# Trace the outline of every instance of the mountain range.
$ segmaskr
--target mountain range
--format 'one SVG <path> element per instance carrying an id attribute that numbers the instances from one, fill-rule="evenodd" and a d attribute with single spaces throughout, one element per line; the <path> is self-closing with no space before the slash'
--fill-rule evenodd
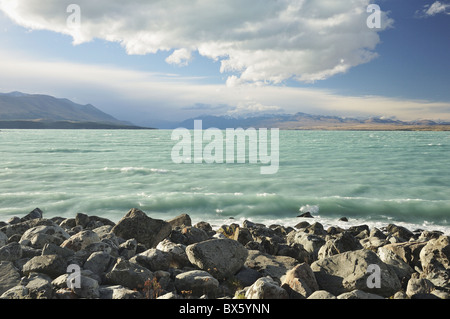
<path id="1" fill-rule="evenodd" d="M 0 129 L 144 129 L 149 127 L 140 127 L 128 122 L 119 120 L 89 104 L 81 105 L 64 98 L 56 98 L 48 95 L 34 94 L 28 94 L 20 92 L 12 92 L 10 93 L 0 93 Z M 396 130 L 407 131 L 411 130 L 440 131 L 450 131 L 450 123 L 443 123 L 429 120 L 407 121 L 379 117 L 357 118 L 296 113 L 297 114 L 268 114 L 243 117 L 219 116 L 205 115 L 179 122 L 165 122 L 163 126 L 155 127 L 162 129 L 173 129 L 181 127 L 193 130 L 195 120 L 202 120 L 202 129 L 213 128 L 223 129 L 230 128 L 277 128 L 287 130 L 366 130 L 375 131 L 385 130 L 389 131 Z"/>
<path id="2" fill-rule="evenodd" d="M 246 128 L 252 127 L 257 128 L 277 128 L 287 130 L 347 130 L 370 131 L 391 131 L 395 130 L 400 131 L 416 131 L 420 130 L 427 131 L 450 131 L 450 123 L 444 123 L 428 120 L 404 121 L 386 118 L 375 117 L 363 118 L 351 118 L 334 116 L 314 115 L 303 113 L 298 113 L 294 114 L 269 114 L 242 118 L 238 118 L 227 116 L 211 116 L 207 115 L 194 118 L 181 122 L 176 126 L 190 129 L 194 129 L 194 120 L 202 120 L 202 125 L 203 129 L 212 128 L 224 129 L 241 127 Z"/>
<path id="3" fill-rule="evenodd" d="M 119 120 L 108 114 L 103 112 L 90 104 L 85 105 L 81 105 L 64 98 L 57 98 L 48 95 L 34 94 L 28 94 L 20 92 L 13 92 L 9 93 L 0 93 L 0 128 L 30 128 L 34 129 L 45 128 L 56 128 L 61 129 L 68 128 L 72 129 L 81 128 L 125 129 L 138 128 L 133 124 Z"/>

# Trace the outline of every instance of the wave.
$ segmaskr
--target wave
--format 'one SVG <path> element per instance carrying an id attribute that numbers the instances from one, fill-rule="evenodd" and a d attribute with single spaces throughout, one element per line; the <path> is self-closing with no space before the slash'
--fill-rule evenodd
<path id="1" fill-rule="evenodd" d="M 52 149 L 42 150 L 38 150 L 30 152 L 31 153 L 41 154 L 44 153 L 105 153 L 114 152 L 114 150 L 108 149 L 82 149 L 72 148 L 74 149 L 68 148 L 50 148 Z"/>
<path id="2" fill-rule="evenodd" d="M 122 173 L 127 173 L 148 174 L 166 174 L 172 171 L 165 169 L 152 168 L 136 167 L 131 167 L 113 168 L 105 167 L 104 166 L 103 171 L 108 171 Z"/>

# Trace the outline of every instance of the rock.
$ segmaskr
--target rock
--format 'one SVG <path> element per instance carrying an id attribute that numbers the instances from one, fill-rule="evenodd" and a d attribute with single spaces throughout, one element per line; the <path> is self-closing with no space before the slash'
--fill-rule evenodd
<path id="1" fill-rule="evenodd" d="M 43 217 L 43 212 L 39 208 L 35 208 L 35 209 L 22 218 L 21 217 L 21 222 L 30 220 L 35 219 L 42 219 Z"/>
<path id="2" fill-rule="evenodd" d="M 318 290 L 314 292 L 306 299 L 337 299 L 336 296 L 335 296 L 328 292 L 324 290 Z"/>
<path id="3" fill-rule="evenodd" d="M 50 277 L 44 274 L 38 273 L 33 273 L 23 282 L 26 282 L 25 288 L 27 289 L 27 297 L 31 299 L 51 299 L 53 294 L 51 281 Z"/>
<path id="4" fill-rule="evenodd" d="M 254 283 L 260 278 L 263 276 L 257 271 L 247 267 L 245 266 L 241 268 L 241 269 L 235 276 L 235 277 L 239 282 L 241 285 L 245 287 L 250 286 Z"/>
<path id="5" fill-rule="evenodd" d="M 411 278 L 408 282 L 407 288 L 406 291 L 406 295 L 411 298 L 415 295 L 422 294 L 428 294 L 435 290 L 435 287 L 432 282 L 426 279 Z"/>
<path id="6" fill-rule="evenodd" d="M 366 232 L 370 234 L 370 230 L 368 225 L 358 225 L 356 226 L 352 226 L 346 231 L 350 232 L 350 234 L 356 237 L 362 233 Z"/>
<path id="7" fill-rule="evenodd" d="M 311 266 L 320 288 L 329 292 L 337 296 L 343 293 L 357 289 L 387 297 L 391 296 L 401 288 L 401 284 L 395 272 L 380 260 L 380 259 L 374 252 L 365 250 L 357 250 L 336 255 L 316 261 Z M 367 273 L 370 265 L 377 265 L 380 269 L 380 288 L 369 288 L 367 283 L 371 273 Z"/>
<path id="8" fill-rule="evenodd" d="M 0 232 L 0 247 L 1 247 L 7 244 L 8 242 L 8 236 L 2 232 Z"/>
<path id="9" fill-rule="evenodd" d="M 183 268 L 191 264 L 186 253 L 186 246 L 182 244 L 177 244 L 172 242 L 168 239 L 165 239 L 157 245 L 156 249 L 160 251 L 166 252 L 171 255 L 169 267 L 178 268 Z"/>
<path id="10" fill-rule="evenodd" d="M 22 258 L 22 248 L 20 244 L 15 242 L 6 245 L 0 248 L 0 262 L 3 261 L 11 261 L 13 262 L 21 258 Z"/>
<path id="11" fill-rule="evenodd" d="M 298 223 L 294 226 L 295 228 L 301 230 L 299 229 L 304 229 L 309 226 L 311 226 L 309 225 L 311 224 L 306 221 L 300 221 L 302 222 Z"/>
<path id="12" fill-rule="evenodd" d="M 16 299 L 28 299 L 29 297 L 29 291 L 25 286 L 21 285 L 17 285 L 4 292 L 3 294 L 0 294 L 0 299 L 11 299 L 9 300 Z"/>
<path id="13" fill-rule="evenodd" d="M 146 294 L 145 292 L 145 297 L 152 298 L 154 299 L 168 291 L 175 291 L 176 289 L 174 285 L 174 280 L 172 280 L 172 275 L 174 274 L 170 273 L 172 272 L 159 270 L 154 272 L 154 278 L 150 286 L 150 289 L 147 289 Z"/>
<path id="14" fill-rule="evenodd" d="M 86 261 L 83 266 L 84 269 L 89 270 L 96 274 L 100 276 L 110 268 L 113 259 L 108 253 L 102 252 L 93 252 Z"/>
<path id="15" fill-rule="evenodd" d="M 402 290 L 400 291 L 399 291 L 393 295 L 392 299 L 409 299 L 409 298 L 403 290 Z"/>
<path id="16" fill-rule="evenodd" d="M 383 262 L 394 270 L 398 277 L 401 282 L 405 280 L 410 278 L 414 271 L 401 257 L 395 254 L 392 250 L 388 249 L 378 249 L 378 255 Z"/>
<path id="17" fill-rule="evenodd" d="M 299 218 L 314 218 L 310 212 L 307 212 L 303 213 L 297 216 Z"/>
<path id="18" fill-rule="evenodd" d="M 79 298 L 92 299 L 98 299 L 100 296 L 99 286 L 98 281 L 94 279 L 87 276 L 81 275 L 80 278 L 80 284 L 77 288 L 77 286 L 73 287 L 73 291 Z"/>
<path id="19" fill-rule="evenodd" d="M 395 225 L 393 224 L 389 224 L 386 228 L 387 231 L 394 236 L 399 238 L 403 241 L 407 241 L 415 235 L 410 231 L 404 227 Z"/>
<path id="20" fill-rule="evenodd" d="M 259 279 L 249 288 L 245 294 L 245 299 L 288 299 L 289 296 L 285 289 L 281 288 L 272 278 L 268 277 L 264 277 Z"/>
<path id="21" fill-rule="evenodd" d="M 183 244 L 188 245 L 201 242 L 210 239 L 210 238 L 206 231 L 203 230 L 195 227 L 184 227 L 181 232 L 181 233 L 184 237 Z"/>
<path id="22" fill-rule="evenodd" d="M 133 238 L 134 239 L 129 239 L 123 243 L 119 245 L 119 249 L 118 252 L 120 256 L 126 259 L 129 259 L 136 255 L 137 248 L 138 246 L 138 242 Z"/>
<path id="23" fill-rule="evenodd" d="M 116 286 L 112 286 L 100 287 L 99 291 L 100 297 L 100 299 L 110 299 L 119 300 L 138 299 L 142 299 L 143 297 L 141 293 L 137 291 L 126 288 L 120 285 L 114 285 Z"/>
<path id="24" fill-rule="evenodd" d="M 167 221 L 171 226 L 173 228 L 187 226 L 192 226 L 192 222 L 190 216 L 187 214 L 183 214 Z"/>
<path id="25" fill-rule="evenodd" d="M 76 226 L 76 222 L 75 218 L 68 218 L 59 223 L 59 226 L 66 230 L 68 230 Z"/>
<path id="26" fill-rule="evenodd" d="M 375 236 L 371 236 L 360 240 L 360 242 L 363 248 L 368 250 L 377 251 L 378 249 L 379 248 L 388 244 L 390 243 L 386 240 Z"/>
<path id="27" fill-rule="evenodd" d="M 308 234 L 320 236 L 326 236 L 327 234 L 327 233 L 322 224 L 321 224 L 317 222 L 310 225 L 303 229 L 304 232 Z"/>
<path id="28" fill-rule="evenodd" d="M 106 239 L 110 239 L 112 238 L 117 239 L 117 235 L 116 237 L 111 231 L 112 231 L 113 226 L 109 225 L 103 225 L 105 226 L 101 226 L 94 229 L 92 230 L 98 235 L 101 240 Z"/>
<path id="29" fill-rule="evenodd" d="M 153 276 L 152 272 L 146 268 L 139 265 L 130 261 L 119 258 L 116 262 L 111 271 L 106 274 L 107 283 L 114 285 L 121 285 L 126 287 L 130 289 L 141 289 L 144 287 L 146 280 L 152 280 Z"/>
<path id="30" fill-rule="evenodd" d="M 57 245 L 61 245 L 64 241 L 68 239 L 70 236 L 63 228 L 57 225 L 49 225 L 51 226 L 44 225 L 33 227 L 24 232 L 20 240 L 20 243 L 39 249 L 43 248 L 45 244 L 52 243 Z"/>
<path id="31" fill-rule="evenodd" d="M 66 272 L 67 268 L 67 263 L 65 259 L 58 255 L 47 255 L 43 256 L 36 256 L 31 259 L 24 265 L 22 270 L 25 275 L 29 275 L 30 273 L 35 272 L 46 274 L 52 278 L 55 278 L 62 274 Z"/>
<path id="32" fill-rule="evenodd" d="M 12 288 L 18 285 L 19 285 L 21 276 L 17 268 L 15 267 L 14 266 L 12 262 L 7 261 L 4 261 L 0 262 L 0 295 Z"/>
<path id="33" fill-rule="evenodd" d="M 450 269 L 450 236 L 440 236 L 439 238 L 428 241 L 421 251 L 419 256 L 421 261 L 422 267 L 425 273 L 430 273 L 436 271 L 445 271 Z"/>
<path id="34" fill-rule="evenodd" d="M 168 270 L 171 264 L 171 254 L 167 252 L 161 251 L 157 249 L 152 248 L 131 258 L 130 261 L 137 263 L 146 268 L 147 268 L 153 272 L 160 270 Z"/>
<path id="35" fill-rule="evenodd" d="M 83 228 L 83 229 L 86 228 L 86 227 L 90 221 L 90 219 L 88 215 L 80 213 L 77 213 L 75 217 L 75 225 L 84 227 Z"/>
<path id="36" fill-rule="evenodd" d="M 337 299 L 384 299 L 383 297 L 376 294 L 370 293 L 361 290 L 357 290 L 357 289 L 350 292 L 343 293 L 338 296 L 337 295 Z"/>
<path id="37" fill-rule="evenodd" d="M 22 236 L 27 230 L 33 227 L 44 225 L 47 226 L 53 226 L 57 224 L 52 221 L 47 219 L 32 219 L 30 220 L 24 221 L 14 224 L 9 224 L 0 228 L 1 233 L 2 232 L 9 238 L 14 235 L 18 235 Z"/>
<path id="38" fill-rule="evenodd" d="M 62 243 L 61 247 L 70 249 L 76 252 L 84 249 L 91 244 L 100 242 L 100 238 L 99 237 L 96 233 L 91 230 L 85 230 L 73 235 Z"/>
<path id="39" fill-rule="evenodd" d="M 231 276 L 238 272 L 247 259 L 248 253 L 247 249 L 238 242 L 230 239 L 213 239 L 187 246 L 186 253 L 190 262 L 201 269 L 209 272 L 216 278 L 220 280 Z"/>
<path id="40" fill-rule="evenodd" d="M 398 243 L 388 244 L 378 248 L 378 254 L 382 254 L 386 250 L 390 250 L 399 257 L 405 262 L 412 268 L 418 267 L 421 268 L 420 256 L 420 252 L 427 243 L 419 242 L 405 242 L 403 243 Z"/>
<path id="41" fill-rule="evenodd" d="M 181 297 L 175 293 L 173 292 L 169 292 L 167 293 L 166 293 L 158 297 L 157 298 L 157 299 L 170 300 L 176 300 L 181 299 Z"/>
<path id="42" fill-rule="evenodd" d="M 300 296 L 304 298 L 308 298 L 312 293 L 319 289 L 319 287 L 314 274 L 310 267 L 307 263 L 303 263 L 296 266 L 292 269 L 287 272 L 285 277 L 283 281 L 282 287 L 290 293 L 291 299 L 295 298 Z M 286 285 L 289 289 L 284 286 Z"/>
<path id="43" fill-rule="evenodd" d="M 144 245 L 148 248 L 154 248 L 161 241 L 170 235 L 172 228 L 170 224 L 162 220 L 153 219 L 147 216 L 145 213 L 138 209 L 132 209 L 113 227 L 112 232 L 117 236 L 126 240 L 134 238 L 140 243 Z"/>
<path id="44" fill-rule="evenodd" d="M 311 258 L 310 253 L 305 250 L 301 244 L 294 244 L 290 245 L 284 244 L 280 244 L 278 247 L 277 255 L 280 256 L 286 256 L 291 257 L 295 259 L 300 263 L 309 262 Z"/>
<path id="45" fill-rule="evenodd" d="M 331 256 L 349 251 L 359 250 L 363 248 L 359 241 L 352 235 L 348 232 L 344 232 L 337 235 L 336 238 L 329 239 L 323 246 L 321 246 L 318 252 L 318 259 L 326 258 Z"/>
<path id="46" fill-rule="evenodd" d="M 348 222 L 348 218 L 346 217 L 341 217 L 341 219 L 340 217 L 338 221 L 347 222 Z"/>
<path id="47" fill-rule="evenodd" d="M 450 237 L 443 235 L 436 239 L 432 239 L 426 243 L 420 253 L 420 259 L 423 269 L 422 277 L 423 277 L 429 280 L 436 286 L 446 290 L 448 292 L 450 292 Z"/>
<path id="48" fill-rule="evenodd" d="M 249 230 L 249 229 L 242 227 L 238 227 L 235 232 L 234 235 L 233 239 L 245 246 L 248 242 L 253 241 L 253 238 Z"/>
<path id="49" fill-rule="evenodd" d="M 212 275 L 205 271 L 199 270 L 194 270 L 178 274 L 175 278 L 175 286 L 179 294 L 183 294 L 189 296 L 198 297 L 206 294 L 209 296 L 214 297 L 218 291 L 219 283 Z"/>
<path id="50" fill-rule="evenodd" d="M 300 244 L 310 255 L 310 262 L 318 259 L 318 253 L 320 249 L 326 242 L 322 237 L 315 235 L 308 234 L 302 231 L 298 231 L 290 233 L 287 237 L 287 242 L 291 245 L 296 244 Z"/>
<path id="51" fill-rule="evenodd" d="M 49 244 L 45 244 L 42 250 L 42 255 L 58 255 L 66 259 L 67 259 L 75 255 L 74 251 L 70 249 L 61 247 L 57 245 L 51 243 Z"/>
<path id="52" fill-rule="evenodd" d="M 287 270 L 294 268 L 298 263 L 296 259 L 290 257 L 282 256 L 273 256 L 254 250 L 249 250 L 247 259 L 245 262 L 245 266 L 249 268 L 253 269 L 259 272 L 264 277 L 268 276 L 277 281 L 277 282 L 281 282 L 281 278 L 286 274 Z"/>

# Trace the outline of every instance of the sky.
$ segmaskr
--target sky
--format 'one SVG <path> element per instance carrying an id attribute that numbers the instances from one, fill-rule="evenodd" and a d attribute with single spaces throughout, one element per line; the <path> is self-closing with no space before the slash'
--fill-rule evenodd
<path id="1" fill-rule="evenodd" d="M 120 119 L 143 125 L 183 120 L 205 114 L 237 116 L 303 112 L 313 114 L 348 116 L 377 116 L 405 120 L 428 119 L 450 121 L 450 0 L 234 0 L 164 0 L 97 1 L 77 0 L 0 0 L 0 92 L 18 91 L 35 94 L 46 94 L 69 99 L 81 104 L 91 104 Z"/>

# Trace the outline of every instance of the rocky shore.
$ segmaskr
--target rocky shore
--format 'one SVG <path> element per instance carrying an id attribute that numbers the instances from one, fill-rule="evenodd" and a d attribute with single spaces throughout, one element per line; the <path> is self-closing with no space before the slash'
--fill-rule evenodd
<path id="1" fill-rule="evenodd" d="M 132 209 L 117 223 L 101 217 L 78 214 L 72 218 L 58 217 L 47 219 L 39 208 L 22 217 L 15 217 L 6 222 L 0 222 L 0 299 L 219 299 L 385 299 L 450 299 L 450 237 L 437 231 L 410 230 L 390 223 L 381 229 L 370 228 L 366 225 L 354 226 L 345 229 L 334 227 L 326 229 L 312 218 L 304 219 L 294 228 L 275 225 L 267 226 L 246 221 L 241 225 L 231 223 L 215 229 L 205 221 L 192 225 L 189 215 L 182 215 L 167 221 L 155 219 L 138 209 Z"/>

